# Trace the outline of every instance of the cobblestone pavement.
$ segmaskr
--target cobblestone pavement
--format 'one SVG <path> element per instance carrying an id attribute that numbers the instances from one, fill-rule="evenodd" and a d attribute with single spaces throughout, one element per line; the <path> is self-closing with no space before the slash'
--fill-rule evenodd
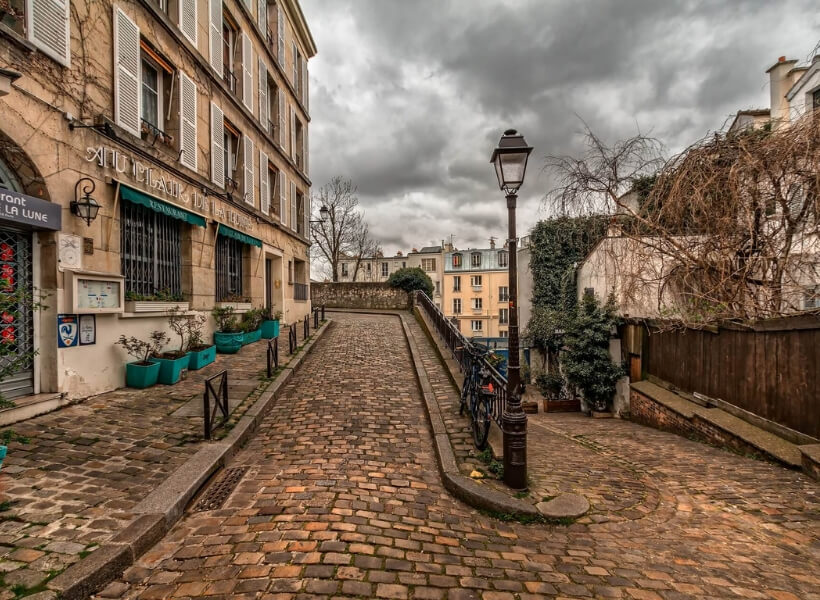
<path id="1" fill-rule="evenodd" d="M 98 597 L 151 598 L 181 597 L 297 599 L 337 597 L 500 600 L 551 597 L 665 599 L 688 598 L 768 598 L 784 600 L 820 598 L 817 485 L 800 475 L 619 420 L 597 421 L 570 416 L 540 420 L 531 430 L 544 429 L 555 457 L 550 468 L 571 470 L 597 458 L 577 475 L 575 487 L 596 489 L 605 510 L 617 513 L 636 505 L 645 506 L 645 514 L 608 522 L 553 526 L 506 523 L 479 513 L 456 500 L 442 488 L 431 449 L 431 441 L 401 328 L 395 316 L 334 315 L 335 323 L 268 414 L 258 432 L 232 465 L 249 468 L 222 509 L 188 513 L 174 529 Z M 620 476 L 644 486 L 621 502 Z M 646 490 L 655 490 L 657 502 L 645 502 Z M 617 477 L 605 472 L 614 464 Z"/>
<path id="2" fill-rule="evenodd" d="M 172 386 L 159 385 L 143 390 L 123 388 L 12 426 L 16 432 L 30 438 L 29 444 L 12 443 L 0 473 L 0 551 L 0 599 L 14 596 L 8 588 L 17 586 L 18 591 L 36 586 L 78 560 L 126 526 L 133 516 L 129 511 L 198 450 L 202 437 L 201 399 L 204 379 L 224 369 L 229 369 L 229 396 L 245 401 L 232 417 L 234 421 L 265 387 L 264 374 L 266 345 L 264 341 L 248 345 L 235 355 L 217 355 L 216 362 L 201 370 L 190 372 L 186 379 Z M 281 360 L 287 360 L 287 327 L 280 335 Z"/>

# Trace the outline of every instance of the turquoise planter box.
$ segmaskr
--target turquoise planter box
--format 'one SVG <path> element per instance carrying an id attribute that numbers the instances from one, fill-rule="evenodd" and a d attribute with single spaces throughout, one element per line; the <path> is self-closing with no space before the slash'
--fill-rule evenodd
<path id="1" fill-rule="evenodd" d="M 183 370 L 188 368 L 189 360 L 189 356 L 187 353 L 183 356 L 176 359 L 155 358 L 160 365 L 158 377 L 158 382 L 167 385 L 173 385 L 179 381 Z"/>
<path id="2" fill-rule="evenodd" d="M 2 463 L 4 460 L 6 456 L 7 452 L 7 446 L 0 445 L 0 467 L 2 467 Z"/>
<path id="3" fill-rule="evenodd" d="M 262 333 L 261 328 L 250 332 L 244 332 L 243 345 L 246 345 L 260 340 Z"/>
<path id="4" fill-rule="evenodd" d="M 217 352 L 225 354 L 232 354 L 238 352 L 243 344 L 243 333 L 234 333 L 214 332 L 214 341 Z"/>
<path id="5" fill-rule="evenodd" d="M 140 365 L 135 362 L 126 364 L 126 386 L 134 388 L 143 389 L 152 386 L 157 383 L 160 368 L 160 364 L 152 359 L 149 359 L 150 365 Z"/>
<path id="6" fill-rule="evenodd" d="M 279 336 L 279 320 L 266 320 L 262 322 L 261 329 L 261 334 L 262 338 L 266 339 L 270 339 L 275 338 Z"/>
<path id="7" fill-rule="evenodd" d="M 216 353 L 216 346 L 213 345 L 201 351 L 193 351 L 189 352 L 189 359 L 188 370 L 198 370 L 215 361 Z"/>

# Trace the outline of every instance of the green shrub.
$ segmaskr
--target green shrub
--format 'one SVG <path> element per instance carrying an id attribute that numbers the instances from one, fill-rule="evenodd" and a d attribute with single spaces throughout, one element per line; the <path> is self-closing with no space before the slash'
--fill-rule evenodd
<path id="1" fill-rule="evenodd" d="M 412 292 L 416 290 L 422 290 L 431 298 L 433 294 L 433 283 L 430 277 L 419 267 L 407 267 L 398 270 L 391 274 L 387 282 L 391 287 L 402 289 L 408 292 Z"/>

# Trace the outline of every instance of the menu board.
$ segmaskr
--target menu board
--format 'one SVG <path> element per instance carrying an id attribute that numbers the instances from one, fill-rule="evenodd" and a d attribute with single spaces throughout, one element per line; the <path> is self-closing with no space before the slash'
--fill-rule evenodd
<path id="1" fill-rule="evenodd" d="M 84 309 L 118 309 L 121 303 L 120 298 L 121 282 L 118 280 L 85 279 L 80 277 L 77 282 L 77 308 L 81 311 Z"/>

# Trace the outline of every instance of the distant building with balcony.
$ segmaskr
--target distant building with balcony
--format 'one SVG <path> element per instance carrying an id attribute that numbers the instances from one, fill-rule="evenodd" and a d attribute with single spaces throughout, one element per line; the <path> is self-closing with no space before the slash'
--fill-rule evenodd
<path id="1" fill-rule="evenodd" d="M 488 338 L 504 338 L 508 337 L 509 315 L 509 281 L 508 277 L 509 253 L 505 248 L 499 249 L 493 247 L 485 249 L 452 250 L 443 253 L 442 310 L 445 316 L 457 324 L 462 334 L 469 338 L 475 337 Z"/>

